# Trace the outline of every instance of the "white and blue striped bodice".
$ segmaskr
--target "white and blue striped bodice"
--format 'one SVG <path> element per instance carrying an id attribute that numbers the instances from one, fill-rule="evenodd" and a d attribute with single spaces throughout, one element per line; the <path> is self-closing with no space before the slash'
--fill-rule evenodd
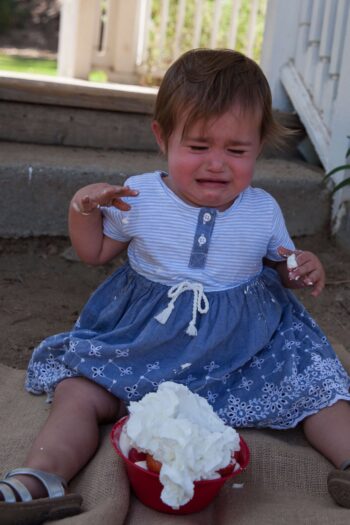
<path id="1" fill-rule="evenodd" d="M 119 241 L 130 242 L 128 249 L 128 256 L 131 267 L 136 271 L 148 279 L 168 285 L 174 285 L 184 280 L 188 280 L 202 283 L 206 291 L 229 289 L 261 273 L 263 257 L 277 261 L 282 259 L 276 251 L 279 246 L 293 249 L 294 245 L 287 231 L 281 211 L 274 198 L 262 189 L 249 187 L 240 194 L 230 208 L 222 212 L 209 208 L 201 208 L 192 206 L 183 201 L 168 188 L 162 179 L 167 174 L 155 172 L 130 177 L 126 184 L 131 188 L 139 190 L 139 196 L 123 199 L 132 206 L 130 211 L 124 212 L 112 207 L 102 209 L 104 217 L 104 232 L 106 236 Z"/>

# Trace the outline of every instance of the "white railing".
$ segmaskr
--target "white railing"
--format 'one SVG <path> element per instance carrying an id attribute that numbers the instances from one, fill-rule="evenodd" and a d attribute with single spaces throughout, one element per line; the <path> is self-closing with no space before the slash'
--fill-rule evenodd
<path id="1" fill-rule="evenodd" d="M 186 50 L 195 47 L 223 47 L 236 48 L 258 60 L 262 39 L 266 4 L 266 0 L 66 0 L 62 0 L 59 48 L 59 73 L 63 76 L 87 78 L 91 70 L 96 69 L 104 70 L 111 81 L 134 83 L 145 81 L 158 81 L 170 63 Z"/>
<path id="2" fill-rule="evenodd" d="M 266 21 L 265 39 L 262 54 L 262 65 L 272 85 L 275 105 L 281 109 L 288 109 L 288 96 L 301 119 L 326 171 L 345 163 L 345 154 L 349 147 L 350 123 L 350 106 L 349 102 L 350 86 L 350 0 L 293 0 L 293 2 L 284 2 L 280 0 L 269 0 Z M 350 197 L 348 187 L 335 194 L 334 205 L 335 214 L 343 202 Z M 335 183 L 341 182 L 345 176 L 345 172 L 338 172 L 335 177 Z"/>
<path id="3" fill-rule="evenodd" d="M 162 77 L 167 67 L 183 52 L 191 48 L 204 47 L 216 48 L 220 47 L 237 48 L 252 57 L 258 59 L 262 40 L 262 30 L 265 16 L 266 0 L 172 0 L 148 0 L 145 15 L 145 28 L 142 42 L 140 46 L 142 52 L 139 58 L 138 66 L 141 74 L 145 74 L 157 79 Z M 157 18 L 155 14 L 155 9 L 158 5 Z"/>

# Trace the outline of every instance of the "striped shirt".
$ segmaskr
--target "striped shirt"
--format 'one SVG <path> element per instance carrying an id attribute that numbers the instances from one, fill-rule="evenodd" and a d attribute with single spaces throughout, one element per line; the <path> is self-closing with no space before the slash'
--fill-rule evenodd
<path id="1" fill-rule="evenodd" d="M 185 280 L 200 282 L 207 291 L 228 289 L 247 281 L 262 271 L 264 257 L 274 261 L 284 260 L 277 252 L 279 245 L 294 250 L 294 245 L 287 231 L 281 210 L 274 198 L 262 189 L 249 187 L 240 194 L 229 208 L 222 212 L 209 208 L 204 209 L 187 204 L 169 189 L 162 179 L 167 175 L 159 171 L 130 177 L 127 181 L 128 186 L 139 191 L 138 197 L 129 197 L 122 199 L 131 205 L 131 210 L 123 212 L 113 207 L 103 207 L 104 225 L 104 234 L 113 239 L 124 242 L 129 242 L 128 257 L 131 267 L 136 271 L 150 280 L 171 286 Z"/>

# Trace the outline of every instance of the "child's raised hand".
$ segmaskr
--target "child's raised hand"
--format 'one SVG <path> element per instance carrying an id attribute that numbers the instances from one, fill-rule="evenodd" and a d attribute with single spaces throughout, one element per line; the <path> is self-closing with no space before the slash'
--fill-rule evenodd
<path id="1" fill-rule="evenodd" d="M 308 286 L 312 287 L 311 295 L 317 297 L 323 289 L 325 285 L 325 273 L 322 264 L 316 255 L 313 252 L 298 250 L 293 251 L 279 246 L 278 251 L 280 255 L 286 258 L 294 254 L 296 265 L 292 268 L 287 266 L 289 279 L 298 283 L 298 287 L 304 287 Z"/>
<path id="2" fill-rule="evenodd" d="M 89 215 L 97 208 L 101 206 L 113 206 L 123 211 L 127 211 L 132 207 L 121 199 L 122 197 L 131 196 L 138 196 L 138 191 L 131 189 L 127 186 L 111 185 L 107 183 L 96 183 L 84 187 L 77 191 L 72 200 L 71 206 L 76 211 L 83 215 Z"/>

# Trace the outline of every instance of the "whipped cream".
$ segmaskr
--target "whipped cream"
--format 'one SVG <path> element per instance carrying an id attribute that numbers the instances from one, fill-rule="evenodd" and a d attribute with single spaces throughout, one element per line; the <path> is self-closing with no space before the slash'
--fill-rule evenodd
<path id="1" fill-rule="evenodd" d="M 186 386 L 172 382 L 164 382 L 159 387 L 157 392 L 147 394 L 139 402 L 131 402 L 129 407 L 130 415 L 125 427 L 125 435 L 120 437 L 124 449 L 134 447 L 143 452 L 149 453 L 162 464 L 159 476 L 163 487 L 161 498 L 164 503 L 175 509 L 185 504 L 192 499 L 194 492 L 194 480 L 213 479 L 220 477 L 217 471 L 235 461 L 232 457 L 235 451 L 240 450 L 240 441 L 239 434 L 232 428 L 228 426 L 217 416 L 207 400 L 197 394 L 193 394 Z"/>
<path id="2" fill-rule="evenodd" d="M 287 258 L 287 268 L 290 270 L 294 269 L 298 267 L 298 264 L 296 259 L 296 255 L 297 254 L 293 253 Z"/>

